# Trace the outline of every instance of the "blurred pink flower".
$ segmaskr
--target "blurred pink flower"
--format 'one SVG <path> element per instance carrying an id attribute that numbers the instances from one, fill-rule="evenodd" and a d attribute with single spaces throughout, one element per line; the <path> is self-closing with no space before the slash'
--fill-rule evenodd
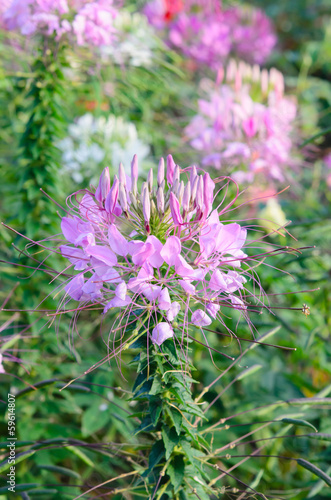
<path id="1" fill-rule="evenodd" d="M 167 43 L 180 50 L 187 56 L 200 63 L 204 63 L 213 69 L 218 69 L 219 65 L 225 61 L 230 54 L 241 57 L 249 62 L 261 64 L 267 59 L 275 45 L 277 40 L 271 21 L 261 10 L 250 7 L 239 7 L 222 8 L 219 0 L 187 0 L 183 2 L 172 0 L 152 0 L 144 7 L 144 12 L 151 24 L 158 29 L 164 29 Z"/>
<path id="2" fill-rule="evenodd" d="M 82 45 L 89 44 L 94 46 L 109 45 L 114 41 L 116 32 L 113 24 L 117 11 L 113 4 L 112 0 L 98 0 L 94 1 L 84 0 L 72 0 L 68 2 L 65 0 L 11 0 L 5 3 L 5 7 L 0 10 L 1 20 L 2 24 L 9 30 L 16 30 L 20 31 L 22 35 L 29 36 L 39 33 L 48 36 L 55 35 L 58 40 L 65 34 L 75 35 L 76 41 L 78 45 Z"/>
<path id="3" fill-rule="evenodd" d="M 225 82 L 218 85 L 205 81 L 203 83 L 207 97 L 198 101 L 198 113 L 186 128 L 185 132 L 193 148 L 201 152 L 203 165 L 220 169 L 227 165 L 232 168 L 231 176 L 239 182 L 252 182 L 257 175 L 272 182 L 283 182 L 291 170 L 296 164 L 293 154 L 295 145 L 292 139 L 296 114 L 296 103 L 290 98 L 284 97 L 282 91 L 282 75 L 274 69 L 267 73 L 259 74 L 260 81 L 252 81 L 253 68 L 231 61 L 227 69 Z M 265 81 L 267 86 L 265 90 Z"/>

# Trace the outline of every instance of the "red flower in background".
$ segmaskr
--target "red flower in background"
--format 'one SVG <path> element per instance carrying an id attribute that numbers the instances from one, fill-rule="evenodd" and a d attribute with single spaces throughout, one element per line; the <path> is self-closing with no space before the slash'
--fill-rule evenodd
<path id="1" fill-rule="evenodd" d="M 165 13 L 164 14 L 164 20 L 168 22 L 174 19 L 175 16 L 179 13 L 184 10 L 184 5 L 182 0 L 163 0 L 164 2 Z"/>

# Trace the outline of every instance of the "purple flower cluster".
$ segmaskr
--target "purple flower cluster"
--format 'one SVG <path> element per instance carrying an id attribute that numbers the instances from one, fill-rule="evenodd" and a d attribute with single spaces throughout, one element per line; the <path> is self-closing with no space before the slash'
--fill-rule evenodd
<path id="1" fill-rule="evenodd" d="M 244 287 L 247 279 L 252 277 L 249 271 L 248 258 L 243 250 L 246 240 L 247 230 L 237 223 L 222 223 L 219 218 L 227 209 L 213 208 L 215 184 L 207 172 L 200 176 L 195 166 L 181 170 L 170 154 L 167 158 L 166 176 L 163 158 L 159 163 L 156 186 L 154 185 L 152 168 L 138 193 L 138 163 L 135 155 L 131 167 L 131 177 L 127 177 L 122 164 L 111 185 L 108 167 L 103 171 L 97 189 L 93 191 L 86 191 L 80 201 L 72 207 L 61 223 L 62 232 L 66 242 L 59 247 L 62 255 L 67 258 L 77 273 L 67 279 L 62 304 L 63 308 L 72 299 L 84 305 L 93 302 L 102 303 L 104 313 L 113 308 L 120 308 L 122 320 L 136 310 L 149 312 L 148 321 L 153 330 L 152 341 L 159 345 L 167 338 L 173 336 L 173 321 L 179 321 L 184 330 L 191 324 L 201 327 L 210 325 L 215 317 L 223 323 L 220 313 L 221 306 L 236 308 L 246 317 L 246 297 L 249 293 Z"/>
<path id="2" fill-rule="evenodd" d="M 89 44 L 97 46 L 111 44 L 115 36 L 115 30 L 113 24 L 117 11 L 113 4 L 113 0 L 97 0 L 93 1 L 84 0 L 11 0 L 6 3 L 6 8 L 1 11 L 1 23 L 9 30 L 16 30 L 20 31 L 22 35 L 29 36 L 38 33 L 42 33 L 47 36 L 55 35 L 58 40 L 65 34 L 73 34 L 79 46 L 80 45 Z"/>
<path id="3" fill-rule="evenodd" d="M 296 103 L 290 98 L 284 96 L 284 82 L 282 74 L 275 69 L 261 71 L 258 65 L 252 67 L 241 61 L 238 65 L 232 59 L 227 67 L 225 81 L 215 84 L 209 81 L 201 82 L 208 97 L 198 101 L 199 112 L 187 127 L 185 131 L 193 147 L 203 154 L 203 166 L 211 166 L 217 169 L 227 167 L 236 168 L 233 178 L 239 182 L 251 182 L 258 176 L 271 182 L 282 182 L 286 177 L 286 167 L 294 167 L 292 135 L 296 116 Z"/>
<path id="4" fill-rule="evenodd" d="M 203 1 L 199 0 L 183 2 L 179 2 L 176 9 L 169 0 L 153 0 L 146 6 L 144 11 L 150 23 L 157 28 L 166 30 L 168 42 L 174 47 L 179 49 L 187 56 L 199 63 L 203 63 L 214 69 L 218 69 L 219 65 L 231 54 L 235 55 L 249 62 L 261 64 L 268 58 L 277 41 L 270 19 L 261 10 L 245 7 L 234 7 L 222 9 L 219 2 L 215 0 Z"/>

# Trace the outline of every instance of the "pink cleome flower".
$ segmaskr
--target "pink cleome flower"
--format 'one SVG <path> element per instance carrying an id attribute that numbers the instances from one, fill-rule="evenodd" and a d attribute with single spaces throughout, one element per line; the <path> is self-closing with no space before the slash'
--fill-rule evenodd
<path id="1" fill-rule="evenodd" d="M 88 44 L 96 46 L 111 44 L 114 40 L 115 36 L 115 30 L 113 23 L 117 13 L 112 0 L 20 0 L 9 0 L 6 4 L 6 8 L 2 9 L 0 13 L 2 24 L 9 30 L 16 30 L 20 31 L 22 35 L 29 36 L 39 33 L 48 36 L 53 36 L 55 33 L 57 40 L 66 34 L 74 34 L 78 45 L 84 45 Z"/>
<path id="2" fill-rule="evenodd" d="M 198 100 L 198 113 L 187 127 L 185 131 L 193 148 L 201 152 L 203 165 L 219 169 L 227 166 L 233 168 L 232 177 L 239 182 L 252 182 L 258 176 L 260 180 L 275 183 L 284 181 L 296 164 L 294 157 L 295 151 L 295 133 L 296 103 L 290 98 L 283 96 L 284 82 L 282 74 L 274 69 L 261 71 L 258 66 L 252 67 L 242 62 L 238 65 L 232 60 L 227 67 L 225 80 L 218 85 L 204 79 L 203 84 L 206 98 Z"/>
<path id="3" fill-rule="evenodd" d="M 222 8 L 218 0 L 187 0 L 183 2 L 170 2 L 166 0 L 153 0 L 146 5 L 144 12 L 151 24 L 158 29 L 164 29 L 167 42 L 172 46 L 182 51 L 184 55 L 200 63 L 205 64 L 215 70 L 231 54 L 244 59 L 249 62 L 261 64 L 267 59 L 275 45 L 277 40 L 271 21 L 261 10 L 250 7 L 239 7 Z"/>
<path id="4" fill-rule="evenodd" d="M 194 166 L 181 170 L 169 154 L 166 175 L 163 158 L 159 163 L 156 186 L 153 182 L 153 170 L 149 173 L 147 182 L 143 182 L 140 193 L 138 191 L 138 159 L 134 157 L 131 167 L 131 177 L 126 176 L 122 164 L 111 184 L 107 167 L 102 173 L 97 190 L 86 190 L 78 203 L 73 205 L 62 219 L 61 225 L 64 241 L 59 248 L 62 255 L 69 261 L 66 272 L 72 267 L 76 272 L 71 276 L 67 274 L 61 306 L 63 311 L 70 300 L 79 301 L 79 309 L 94 303 L 102 304 L 104 314 L 112 308 L 120 309 L 119 320 L 122 324 L 135 311 L 147 311 L 152 341 L 160 346 L 164 340 L 173 336 L 173 327 L 178 321 L 185 330 L 190 324 L 200 327 L 208 325 L 216 318 L 223 323 L 220 313 L 221 307 L 229 307 L 239 310 L 247 320 L 247 297 L 250 293 L 245 289 L 246 280 L 255 280 L 254 274 L 250 274 L 249 259 L 243 249 L 246 243 L 247 229 L 235 222 L 221 223 L 220 218 L 227 208 L 213 207 L 215 184 L 208 173 L 199 174 Z M 226 189 L 230 179 L 224 179 Z"/>

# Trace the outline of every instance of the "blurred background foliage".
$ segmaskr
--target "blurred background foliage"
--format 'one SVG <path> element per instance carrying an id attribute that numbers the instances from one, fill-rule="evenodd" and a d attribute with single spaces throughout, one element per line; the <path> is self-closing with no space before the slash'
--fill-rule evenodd
<path id="1" fill-rule="evenodd" d="M 330 336 L 331 326 L 331 197 L 324 157 L 331 152 L 331 10 L 328 0 L 256 1 L 252 3 L 262 8 L 274 20 L 279 42 L 268 63 L 285 73 L 286 88 L 298 98 L 304 159 L 303 172 L 298 181 L 278 198 L 289 224 L 288 229 L 295 238 L 277 236 L 278 243 L 298 247 L 311 247 L 299 253 L 272 258 L 258 270 L 266 293 L 274 294 L 274 314 L 259 316 L 255 321 L 259 336 L 272 332 L 265 341 L 297 350 L 287 350 L 253 344 L 210 333 L 208 340 L 211 347 L 234 356 L 251 346 L 241 360 L 205 393 L 205 400 L 210 403 L 229 385 L 224 393 L 210 409 L 208 427 L 219 422 L 214 431 L 205 433 L 217 449 L 252 432 L 244 444 L 222 452 L 218 463 L 226 468 L 236 464 L 263 445 L 264 458 L 252 457 L 233 470 L 236 479 L 225 476 L 223 498 L 256 497 L 244 484 L 264 493 L 266 498 L 302 499 L 309 498 L 319 500 L 331 498 L 330 490 L 324 481 L 297 463 L 297 458 L 306 458 L 329 475 L 331 470 L 331 417 L 327 406 L 289 404 L 265 407 L 276 402 L 331 394 Z M 1 270 L 0 313 L 2 342 L 12 341 L 7 351 L 14 358 L 4 363 L 6 373 L 1 374 L 0 399 L 5 402 L 8 392 L 15 393 L 19 457 L 16 498 L 71 499 L 94 486 L 131 471 L 131 465 L 141 453 L 134 431 L 136 425 L 130 391 L 133 375 L 131 351 L 124 351 L 121 362 L 106 360 L 111 316 L 100 320 L 100 310 L 81 313 L 78 319 L 52 316 L 57 306 L 57 296 L 49 282 L 63 265 L 62 259 L 53 257 L 44 263 L 48 273 L 7 263 L 37 267 L 46 255 L 32 248 L 26 249 L 21 237 L 2 226 L 0 234 Z M 126 144 L 116 145 L 112 135 L 99 137 L 87 132 L 88 140 L 74 160 L 81 177 L 73 178 L 71 169 L 64 169 L 69 155 L 68 137 L 81 118 L 87 115 L 96 120 L 119 120 L 136 147 L 144 147 L 145 156 L 141 164 L 142 175 L 151 164 L 171 152 L 182 167 L 194 163 L 195 153 L 183 138 L 183 131 L 194 112 L 199 74 L 189 70 L 188 63 L 181 55 L 170 51 L 153 32 L 152 54 L 148 64 L 134 65 L 126 61 L 116 62 L 111 54 L 103 54 L 102 64 L 91 52 L 64 47 L 65 57 L 50 61 L 46 71 L 36 56 L 37 46 L 12 33 L 0 32 L 0 150 L 1 158 L 0 213 L 5 223 L 33 239 L 59 233 L 58 208 L 39 191 L 40 186 L 62 206 L 67 195 L 90 182 L 113 157 L 106 151 L 92 172 L 80 167 L 96 155 L 95 143 L 103 151 L 107 138 L 117 151 L 126 150 Z M 213 351 L 213 362 L 207 349 L 195 342 L 193 353 L 197 395 L 207 387 L 230 365 L 230 361 Z M 96 489 L 84 498 L 139 498 L 130 488 L 131 479 L 124 478 Z M 0 499 L 7 498 L 5 461 L 6 439 L 6 418 L 1 423 Z M 311 423 L 325 438 L 315 439 L 312 428 L 278 421 L 288 415 Z M 248 328 L 234 319 L 225 320 L 241 338 L 252 338 Z M 34 162 L 38 146 L 46 156 L 45 178 Z M 252 215 L 247 204 L 239 213 L 244 221 Z M 44 129 L 46 134 L 35 138 L 34 126 Z M 312 313 L 306 317 L 301 310 L 305 302 Z M 93 370 L 89 369 L 103 358 L 105 363 Z M 68 388 L 59 391 L 66 383 L 77 378 Z M 261 202 L 254 210 L 262 210 L 266 205 Z M 21 255 L 12 245 L 31 256 Z M 32 110 L 39 116 L 31 122 Z M 118 165 L 111 163 L 111 168 L 116 172 Z M 238 375 L 251 366 L 243 377 Z M 203 341 L 197 330 L 197 341 Z"/>

